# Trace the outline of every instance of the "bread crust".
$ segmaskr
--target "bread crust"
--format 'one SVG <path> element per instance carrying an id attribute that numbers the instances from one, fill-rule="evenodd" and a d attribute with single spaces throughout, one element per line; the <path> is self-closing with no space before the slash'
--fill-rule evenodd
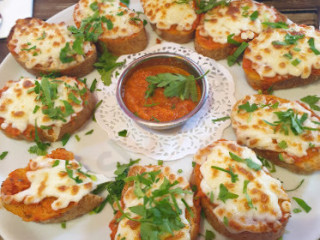
<path id="1" fill-rule="evenodd" d="M 200 204 L 200 199 L 196 197 L 194 197 L 193 202 L 193 207 L 191 208 L 192 214 L 187 211 L 187 208 L 186 211 L 186 217 L 190 223 L 191 228 L 190 231 L 190 239 L 192 240 L 196 240 L 198 237 L 199 232 L 200 228 L 200 213 L 201 209 Z M 122 216 L 122 212 L 118 211 L 109 225 L 111 232 L 110 236 L 111 240 L 115 240 L 116 235 L 118 228 L 119 222 L 116 220 L 118 219 Z M 137 165 L 132 167 L 131 167 L 128 173 L 128 177 L 133 176 L 135 176 L 144 172 L 145 171 L 142 167 L 142 166 Z M 133 185 L 133 181 L 126 183 L 122 191 L 121 200 L 121 205 L 123 209 L 125 205 L 123 198 L 124 194 L 127 192 L 129 187 Z M 152 167 L 156 170 L 161 169 L 160 166 L 149 166 L 147 167 Z M 175 236 L 168 236 L 170 237 L 164 239 L 172 240 L 176 239 Z"/>
<path id="2" fill-rule="evenodd" d="M 26 62 L 20 59 L 19 55 L 14 51 L 14 46 L 11 41 L 12 41 L 13 35 L 15 31 L 19 24 L 28 25 L 32 20 L 43 21 L 39 19 L 35 18 L 25 18 L 27 19 L 18 20 L 16 24 L 11 29 L 7 39 L 7 45 L 8 49 L 17 62 L 28 72 L 38 77 L 49 74 L 53 73 L 57 73 L 61 75 L 71 76 L 76 77 L 83 77 L 91 72 L 95 69 L 93 65 L 97 59 L 97 53 L 96 46 L 91 42 L 90 45 L 92 50 L 87 53 L 84 57 L 85 59 L 82 61 L 71 65 L 67 67 L 55 69 L 48 69 L 47 67 L 34 65 L 36 66 L 29 68 L 26 66 Z"/>
<path id="3" fill-rule="evenodd" d="M 276 240 L 280 238 L 284 234 L 285 228 L 289 218 L 282 219 L 281 223 L 282 223 L 281 227 L 276 231 L 258 232 L 254 232 L 244 231 L 237 233 L 233 233 L 228 230 L 223 222 L 220 221 L 213 211 L 218 205 L 212 203 L 208 196 L 202 191 L 201 186 L 201 182 L 203 178 L 200 169 L 201 165 L 199 163 L 203 163 L 206 159 L 207 155 L 211 153 L 211 148 L 216 145 L 212 144 L 200 150 L 195 156 L 195 159 L 197 162 L 195 166 L 191 175 L 190 182 L 191 185 L 196 187 L 197 191 L 196 192 L 196 196 L 200 198 L 201 206 L 205 214 L 206 218 L 211 225 L 215 230 L 231 239 L 238 240 L 255 240 L 253 239 L 261 240 Z M 218 141 L 226 141 L 222 139 Z"/>
<path id="4" fill-rule="evenodd" d="M 41 141 L 46 141 L 53 142 L 61 140 L 65 134 L 71 134 L 84 125 L 91 117 L 94 110 L 96 104 L 96 100 L 95 95 L 91 93 L 86 86 L 87 91 L 83 102 L 86 102 L 88 104 L 83 104 L 83 109 L 79 112 L 72 116 L 70 121 L 64 124 L 61 128 L 58 137 L 49 131 L 45 131 L 39 127 L 37 127 L 38 136 Z M 35 126 L 31 124 L 28 125 L 26 129 L 22 132 L 18 129 L 13 127 L 11 123 L 5 128 L 0 128 L 3 133 L 8 137 L 19 140 L 35 141 Z M 0 98 L 3 91 L 4 91 L 8 88 L 4 87 L 3 89 L 0 89 Z M 0 126 L 4 121 L 4 119 L 0 117 Z"/>
<path id="5" fill-rule="evenodd" d="M 239 136 L 243 136 L 242 130 L 245 131 L 249 124 L 243 124 L 238 121 L 237 116 L 243 114 L 238 111 L 239 110 L 238 106 L 247 102 L 251 96 L 247 96 L 240 100 L 234 105 L 231 116 L 232 126 L 235 131 L 237 138 L 237 142 L 242 145 L 246 145 L 256 152 L 257 155 L 263 157 L 277 165 L 299 174 L 310 174 L 316 171 L 320 171 L 320 147 L 316 146 L 306 149 L 306 154 L 299 156 L 291 154 L 284 149 L 279 148 L 274 150 L 269 150 L 262 147 L 256 147 L 255 143 L 255 139 L 251 137 L 243 138 L 245 137 L 240 138 Z M 267 105 L 271 105 L 278 102 L 280 104 L 287 104 L 293 102 L 298 104 L 305 109 L 310 112 L 311 116 L 316 118 L 320 120 L 320 116 L 314 112 L 304 104 L 298 101 L 291 101 L 284 99 L 271 95 L 254 95 L 255 99 L 256 99 L 254 103 L 258 105 L 263 102 Z M 286 159 L 290 159 L 290 164 L 289 162 L 281 161 L 279 157 L 279 153 Z M 305 141 L 312 141 L 312 139 L 302 138 Z M 298 144 L 295 148 L 299 149 Z M 308 136 L 307 134 L 304 135 Z"/>
<path id="6" fill-rule="evenodd" d="M 9 174 L 8 178 L 1 184 L 1 198 L 3 207 L 14 214 L 19 216 L 25 221 L 30 221 L 42 223 L 58 223 L 71 220 L 87 213 L 95 208 L 102 202 L 103 198 L 97 195 L 89 194 L 85 195 L 78 203 L 72 202 L 65 208 L 54 211 L 51 207 L 51 204 L 55 201 L 56 197 L 48 197 L 35 204 L 25 204 L 21 202 L 12 201 L 7 204 L 6 197 L 17 193 L 29 188 L 30 187 L 30 183 L 25 174 L 30 170 L 29 165 L 25 168 L 17 169 Z M 70 160 L 74 158 L 72 153 L 67 151 L 64 149 L 57 149 L 47 156 L 53 158 L 57 158 L 66 160 Z"/>

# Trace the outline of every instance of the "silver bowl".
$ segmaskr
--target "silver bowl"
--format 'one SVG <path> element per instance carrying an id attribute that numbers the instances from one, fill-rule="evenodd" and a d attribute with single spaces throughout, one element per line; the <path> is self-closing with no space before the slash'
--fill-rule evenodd
<path id="1" fill-rule="evenodd" d="M 205 74 L 200 67 L 192 60 L 184 56 L 178 54 L 165 52 L 155 53 L 147 54 L 131 62 L 125 70 L 121 75 L 117 85 L 116 97 L 119 105 L 122 110 L 128 117 L 132 119 L 137 123 L 148 128 L 160 130 L 173 128 L 179 126 L 183 124 L 198 112 L 204 104 L 206 100 L 208 94 L 208 90 L 207 81 L 205 76 L 198 80 L 201 90 L 201 98 L 196 107 L 190 112 L 186 115 L 178 119 L 172 121 L 162 122 L 158 122 L 145 120 L 140 118 L 130 111 L 126 106 L 123 100 L 124 92 L 123 88 L 126 82 L 135 71 L 141 68 L 158 65 L 173 65 L 180 68 L 185 70 L 196 77 L 203 75 Z"/>

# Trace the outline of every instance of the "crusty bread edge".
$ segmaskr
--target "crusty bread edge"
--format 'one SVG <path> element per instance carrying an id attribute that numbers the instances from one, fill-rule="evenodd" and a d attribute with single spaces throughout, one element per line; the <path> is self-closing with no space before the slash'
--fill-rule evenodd
<path id="1" fill-rule="evenodd" d="M 151 26 L 155 33 L 164 40 L 171 42 L 180 43 L 187 43 L 193 40 L 195 31 L 194 30 L 186 31 L 177 31 L 177 34 L 173 34 L 168 30 L 157 28 L 156 24 L 154 24 L 150 23 Z"/>

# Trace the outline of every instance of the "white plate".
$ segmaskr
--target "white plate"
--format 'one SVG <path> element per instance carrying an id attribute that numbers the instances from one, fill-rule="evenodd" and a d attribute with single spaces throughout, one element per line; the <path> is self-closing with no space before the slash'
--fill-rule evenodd
<path id="1" fill-rule="evenodd" d="M 77 219 L 68 222 L 66 229 L 62 229 L 60 224 L 48 224 L 48 225 L 24 222 L 18 217 L 4 210 L 0 210 L 0 235 L 6 240 L 33 239 L 31 240 L 70 239 L 84 240 L 91 239 L 96 240 L 109 239 L 110 231 L 108 225 L 113 216 L 112 208 L 108 205 L 100 214 L 92 215 L 87 215 Z M 108 176 L 112 176 L 117 161 L 123 163 L 127 162 L 131 158 L 142 158 L 141 164 L 145 164 L 154 163 L 154 161 L 146 157 L 128 152 L 111 140 L 109 140 L 107 134 L 94 122 L 90 122 L 77 132 L 81 139 L 78 143 L 73 136 L 66 145 L 67 149 L 74 152 L 76 157 L 80 161 L 91 170 Z M 316 173 L 309 176 L 299 176 L 277 167 L 277 172 L 273 175 L 283 181 L 285 189 L 295 188 L 301 179 L 305 179 L 304 185 L 296 191 L 288 193 L 291 197 L 295 196 L 303 199 L 313 208 L 308 214 L 304 212 L 297 214 L 292 214 L 283 239 L 292 240 L 317 240 L 320 236 L 320 205 L 319 201 L 320 183 L 320 173 Z M 0 153 L 4 151 L 10 151 L 5 159 L 0 162 L 0 183 L 4 180 L 10 172 L 17 168 L 24 167 L 27 165 L 28 159 L 35 156 L 28 153 L 28 148 L 34 144 L 23 141 L 12 140 L 6 137 L 0 132 Z M 0 88 L 7 81 L 12 79 L 15 80 L 22 76 L 31 76 L 27 72 L 22 69 L 15 61 L 10 54 L 3 62 L 0 67 Z M 290 99 L 297 99 L 309 94 L 318 94 L 320 89 L 320 82 L 304 87 L 280 91 L 275 92 L 275 95 Z M 234 66 L 229 69 L 235 80 L 236 88 L 236 98 L 239 99 L 245 95 L 255 93 L 248 85 L 240 66 Z M 164 163 L 171 166 L 174 170 L 183 169 L 183 175 L 189 177 L 192 169 L 192 155 L 180 160 Z M 50 18 L 50 22 L 57 22 L 64 21 L 69 24 L 73 23 L 72 18 L 73 6 Z M 149 37 L 149 46 L 154 45 L 157 38 L 148 24 L 147 29 Z M 224 138 L 231 140 L 236 139 L 230 126 L 224 133 Z M 138 10 L 142 10 L 137 0 L 132 0 L 130 7 Z M 87 76 L 89 82 L 98 76 L 95 71 Z M 205 221 L 202 227 L 202 233 L 207 229 L 213 230 Z M 51 148 L 62 147 L 61 143 L 54 143 Z M 94 128 L 93 134 L 85 136 L 85 133 Z M 217 234 L 216 240 L 223 240 L 225 238 Z M 193 49 L 193 43 L 184 45 Z M 219 61 L 225 66 L 227 66 L 226 61 Z M 293 202 L 293 208 L 297 207 L 297 203 Z"/>

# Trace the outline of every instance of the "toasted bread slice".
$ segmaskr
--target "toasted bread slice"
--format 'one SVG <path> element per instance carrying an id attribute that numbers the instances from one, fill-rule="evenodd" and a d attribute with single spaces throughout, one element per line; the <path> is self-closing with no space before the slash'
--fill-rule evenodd
<path id="1" fill-rule="evenodd" d="M 233 34 L 231 38 L 239 43 L 251 41 L 255 37 L 261 33 L 264 28 L 268 26 L 261 23 L 268 21 L 269 22 L 286 22 L 287 18 L 272 7 L 269 7 L 264 4 L 249 0 L 243 0 L 241 1 L 232 1 L 227 5 L 223 5 L 213 8 L 203 15 L 202 15 L 200 23 L 196 30 L 195 45 L 195 50 L 205 56 L 218 60 L 226 58 L 236 50 L 238 46 L 228 42 L 228 36 Z"/>
<path id="2" fill-rule="evenodd" d="M 143 166 L 137 165 L 130 168 L 127 178 L 133 180 L 127 182 L 123 188 L 120 205 L 125 213 L 129 213 L 130 219 L 123 216 L 123 212 L 119 210 L 109 225 L 112 232 L 110 236 L 111 240 L 130 239 L 187 239 L 196 240 L 198 235 L 200 224 L 200 209 L 199 200 L 194 198 L 188 182 L 184 177 L 178 176 L 171 171 L 169 167 L 153 166 Z M 146 211 L 149 217 L 147 225 L 138 221 L 143 217 L 131 210 L 135 208 L 141 208 L 139 212 Z M 173 232 L 173 236 L 170 232 L 164 225 L 167 225 Z M 159 215 L 152 215 L 158 211 Z M 154 230 L 152 234 L 150 228 Z M 136 219 L 137 221 L 131 220 Z"/>
<path id="3" fill-rule="evenodd" d="M 96 207 L 102 202 L 103 198 L 97 195 L 89 193 L 96 188 L 98 184 L 106 181 L 104 176 L 90 173 L 79 164 L 74 158 L 74 154 L 61 148 L 55 150 L 49 155 L 30 160 L 28 166 L 24 168 L 17 169 L 9 174 L 8 178 L 2 183 L 1 190 L 1 198 L 4 208 L 20 217 L 25 221 L 30 221 L 44 223 L 56 223 L 70 220 L 80 216 L 90 211 Z"/>
<path id="4" fill-rule="evenodd" d="M 72 48 L 76 38 L 68 30 L 66 24 L 62 22 L 58 24 L 52 23 L 48 23 L 36 18 L 17 19 L 15 26 L 12 29 L 7 39 L 8 43 L 7 45 L 10 52 L 19 64 L 29 72 L 37 76 L 40 76 L 44 74 L 57 73 L 68 76 L 81 77 L 86 75 L 94 69 L 93 65 L 97 58 L 97 53 L 95 45 L 89 42 L 84 42 L 82 45 L 78 46 L 78 52 L 82 51 L 82 54 L 76 53 Z M 69 47 L 69 51 L 67 51 L 66 47 L 67 43 Z"/>
<path id="5" fill-rule="evenodd" d="M 86 85 L 75 78 L 67 77 L 61 77 L 53 79 L 43 77 L 38 79 L 26 78 L 22 78 L 17 81 L 8 81 L 2 90 L 0 90 L 0 129 L 9 137 L 16 139 L 24 139 L 30 141 L 34 141 L 36 137 L 36 126 L 39 139 L 43 141 L 59 141 L 66 133 L 71 134 L 83 125 L 90 117 L 94 109 L 96 100 L 94 96 L 89 90 Z"/>
<path id="6" fill-rule="evenodd" d="M 282 28 L 276 29 L 268 29 L 262 33 L 250 43 L 244 54 L 243 61 L 243 67 L 248 83 L 255 89 L 260 89 L 264 91 L 270 88 L 275 89 L 282 89 L 295 87 L 305 85 L 313 82 L 319 79 L 320 73 L 320 31 L 311 26 L 291 24 L 287 29 Z"/>
<path id="7" fill-rule="evenodd" d="M 74 21 L 77 27 L 80 28 L 84 24 L 88 22 L 88 19 L 98 19 L 102 26 L 102 32 L 98 39 L 101 42 L 106 45 L 108 50 L 115 55 L 120 55 L 136 53 L 142 51 L 148 45 L 148 41 L 143 22 L 137 13 L 131 10 L 118 0 L 112 1 L 80 0 L 75 7 L 73 15 Z"/>
<path id="8" fill-rule="evenodd" d="M 320 170 L 320 137 L 319 128 L 320 116 L 303 104 L 297 101 L 291 101 L 270 95 L 251 95 L 239 100 L 233 107 L 231 116 L 232 124 L 236 134 L 238 143 L 250 147 L 260 155 L 264 157 L 278 165 L 298 173 L 310 173 Z"/>
<path id="9" fill-rule="evenodd" d="M 172 0 L 143 0 L 141 1 L 145 14 L 149 20 L 154 31 L 162 38 L 167 41 L 170 41 L 178 43 L 186 43 L 191 41 L 194 37 L 194 33 L 197 25 L 199 21 L 199 17 L 195 11 L 195 5 L 194 1 L 189 1 L 185 3 L 178 3 L 178 1 Z"/>
<path id="10" fill-rule="evenodd" d="M 219 232 L 232 239 L 240 240 L 241 239 L 277 240 L 283 234 L 290 215 L 291 207 L 290 199 L 283 189 L 279 180 L 271 177 L 267 169 L 263 167 L 254 152 L 248 148 L 243 147 L 232 141 L 220 140 L 198 151 L 194 158 L 196 162 L 191 179 L 191 184 L 197 186 L 197 195 L 201 200 L 201 205 L 210 224 Z"/>

